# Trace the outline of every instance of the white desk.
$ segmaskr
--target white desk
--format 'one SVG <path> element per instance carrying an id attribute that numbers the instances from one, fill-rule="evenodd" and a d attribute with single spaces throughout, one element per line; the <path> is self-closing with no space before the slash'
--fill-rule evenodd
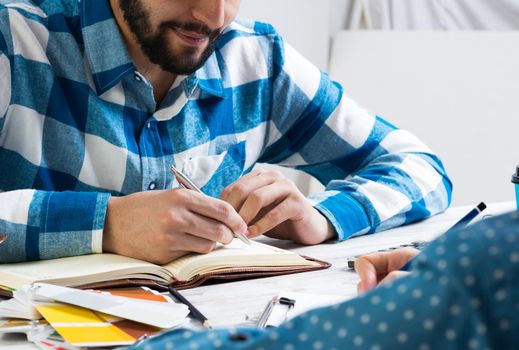
<path id="1" fill-rule="evenodd" d="M 431 240 L 449 228 L 455 222 L 473 208 L 465 205 L 464 207 L 451 208 L 442 214 L 416 224 L 401 227 L 373 235 L 359 237 L 339 243 L 331 243 L 307 247 L 300 247 L 286 241 L 278 241 L 266 238 L 261 239 L 265 242 L 306 255 L 333 263 L 329 269 L 297 274 L 211 285 L 182 291 L 185 296 L 205 314 L 215 327 L 243 325 L 253 325 L 270 299 L 281 291 L 288 291 L 310 293 L 322 293 L 355 297 L 358 276 L 347 268 L 347 257 L 374 251 L 383 248 L 411 242 L 417 240 Z M 0 337 L 0 349 L 6 348 L 15 350 L 36 349 L 20 337 L 10 336 Z M 495 215 L 515 209 L 515 202 L 493 203 L 480 216 L 478 220 L 487 215 Z"/>

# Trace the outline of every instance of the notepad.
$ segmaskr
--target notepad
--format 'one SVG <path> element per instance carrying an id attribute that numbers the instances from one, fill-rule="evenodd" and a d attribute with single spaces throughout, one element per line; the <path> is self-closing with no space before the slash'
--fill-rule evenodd
<path id="1" fill-rule="evenodd" d="M 228 245 L 220 245 L 213 251 L 207 254 L 189 254 L 163 266 L 156 265 L 151 263 L 114 254 L 96 254 L 41 261 L 0 265 L 0 284 L 12 289 L 16 289 L 25 284 L 31 284 L 35 282 L 42 282 L 65 286 L 79 286 L 93 288 L 101 288 L 109 286 L 124 285 L 131 282 L 163 288 L 170 283 L 178 289 L 196 286 L 209 279 L 233 279 L 285 274 L 320 269 L 330 267 L 328 263 L 301 256 L 296 253 L 253 241 L 251 245 L 245 244 L 239 240 L 235 239 Z"/>

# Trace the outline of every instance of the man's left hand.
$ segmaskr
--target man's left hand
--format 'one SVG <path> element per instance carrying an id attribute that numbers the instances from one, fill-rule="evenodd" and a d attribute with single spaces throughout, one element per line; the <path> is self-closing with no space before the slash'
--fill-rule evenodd
<path id="1" fill-rule="evenodd" d="M 270 237 L 282 239 L 288 239 L 301 244 L 311 245 L 320 243 L 336 235 L 334 228 L 320 212 L 314 208 L 293 182 L 278 171 L 272 171 L 254 170 L 224 189 L 221 195 L 221 199 L 231 204 L 248 225 L 248 237 L 252 238 L 264 234 Z"/>

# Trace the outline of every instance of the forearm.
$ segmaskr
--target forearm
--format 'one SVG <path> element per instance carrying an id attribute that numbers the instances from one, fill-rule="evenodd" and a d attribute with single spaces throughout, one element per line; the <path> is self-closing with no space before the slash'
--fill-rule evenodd
<path id="1" fill-rule="evenodd" d="M 353 236 L 380 231 L 426 218 L 443 211 L 449 206 L 451 195 L 451 183 L 441 165 L 434 156 L 423 153 L 403 153 L 387 154 L 379 157 L 360 170 L 353 176 L 343 180 L 337 180 L 330 182 L 323 193 L 315 193 L 309 198 L 314 201 L 314 206 L 326 216 L 334 226 L 338 234 L 338 239 L 342 240 Z"/>
<path id="2" fill-rule="evenodd" d="M 109 195 L 101 193 L 59 192 L 52 192 L 29 190 L 20 190 L 0 193 L 0 232 L 6 233 L 8 238 L 0 247 L 0 262 L 4 263 L 56 258 L 94 253 L 100 253 L 102 249 L 102 234 Z"/>

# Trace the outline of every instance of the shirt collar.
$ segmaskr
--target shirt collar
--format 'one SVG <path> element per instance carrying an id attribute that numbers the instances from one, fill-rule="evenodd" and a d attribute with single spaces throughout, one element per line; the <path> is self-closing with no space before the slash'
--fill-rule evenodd
<path id="1" fill-rule="evenodd" d="M 92 76 L 98 95 L 101 95 L 119 83 L 125 75 L 136 70 L 121 35 L 108 0 L 82 0 L 80 7 L 82 30 L 86 54 L 92 70 Z M 211 95 L 224 98 L 225 94 L 216 52 L 214 52 L 205 63 L 193 76 L 200 89 Z"/>
<path id="2" fill-rule="evenodd" d="M 98 94 L 101 95 L 119 83 L 124 76 L 130 72 L 134 72 L 135 68 L 130 57 L 115 20 L 108 0 L 82 0 L 80 6 L 81 24 L 86 54 L 91 67 L 93 80 Z"/>

